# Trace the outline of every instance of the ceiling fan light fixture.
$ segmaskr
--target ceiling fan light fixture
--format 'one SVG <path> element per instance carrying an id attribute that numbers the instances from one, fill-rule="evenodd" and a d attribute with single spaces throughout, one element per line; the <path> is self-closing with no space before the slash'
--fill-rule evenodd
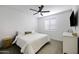
<path id="1" fill-rule="evenodd" d="M 38 6 L 39 10 L 31 9 L 30 10 L 37 12 L 32 15 L 34 15 L 38 14 L 39 12 L 42 17 L 44 15 L 41 13 L 46 13 L 51 11 L 42 11 L 44 7 L 44 5 L 41 5 L 39 8 Z"/>

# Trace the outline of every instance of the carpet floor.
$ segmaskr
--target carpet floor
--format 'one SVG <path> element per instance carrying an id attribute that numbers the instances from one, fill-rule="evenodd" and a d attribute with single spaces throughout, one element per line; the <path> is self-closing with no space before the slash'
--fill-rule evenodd
<path id="1" fill-rule="evenodd" d="M 51 39 L 52 40 L 41 49 L 40 50 L 37 54 L 62 54 L 63 52 L 63 43 L 60 41 L 53 40 Z"/>
<path id="2" fill-rule="evenodd" d="M 42 47 L 36 54 L 62 54 L 63 52 L 63 43 L 62 42 L 51 39 L 51 41 Z M 0 49 L 0 54 L 23 54 L 19 51 L 21 50 L 17 45 L 13 45 L 12 47 L 4 49 Z"/>

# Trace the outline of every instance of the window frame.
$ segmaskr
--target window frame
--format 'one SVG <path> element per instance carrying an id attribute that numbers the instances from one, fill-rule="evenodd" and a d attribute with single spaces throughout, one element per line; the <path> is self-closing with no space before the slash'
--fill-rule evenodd
<path id="1" fill-rule="evenodd" d="M 46 19 L 44 22 L 46 32 L 47 31 L 56 31 L 56 18 L 50 18 L 52 19 Z M 54 22 L 53 23 L 53 21 L 54 21 Z M 47 24 L 47 22 L 48 22 L 48 23 Z"/>

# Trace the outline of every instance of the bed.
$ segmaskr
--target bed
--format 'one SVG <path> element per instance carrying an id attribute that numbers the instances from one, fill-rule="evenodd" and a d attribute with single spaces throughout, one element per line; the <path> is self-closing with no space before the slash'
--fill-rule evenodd
<path id="1" fill-rule="evenodd" d="M 13 43 L 16 43 L 21 49 L 21 53 L 28 54 L 34 54 L 38 51 L 39 51 L 40 48 L 48 42 L 50 41 L 47 34 L 33 33 L 32 34 L 24 35 L 20 35 L 16 36 L 16 38 Z"/>

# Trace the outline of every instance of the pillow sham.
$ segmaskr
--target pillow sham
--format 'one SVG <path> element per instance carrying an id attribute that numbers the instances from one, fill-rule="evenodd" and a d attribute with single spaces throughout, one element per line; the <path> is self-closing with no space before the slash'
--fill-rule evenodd
<path id="1" fill-rule="evenodd" d="M 13 41 L 11 42 L 13 42 L 18 34 L 18 32 L 16 32 L 13 38 Z"/>

